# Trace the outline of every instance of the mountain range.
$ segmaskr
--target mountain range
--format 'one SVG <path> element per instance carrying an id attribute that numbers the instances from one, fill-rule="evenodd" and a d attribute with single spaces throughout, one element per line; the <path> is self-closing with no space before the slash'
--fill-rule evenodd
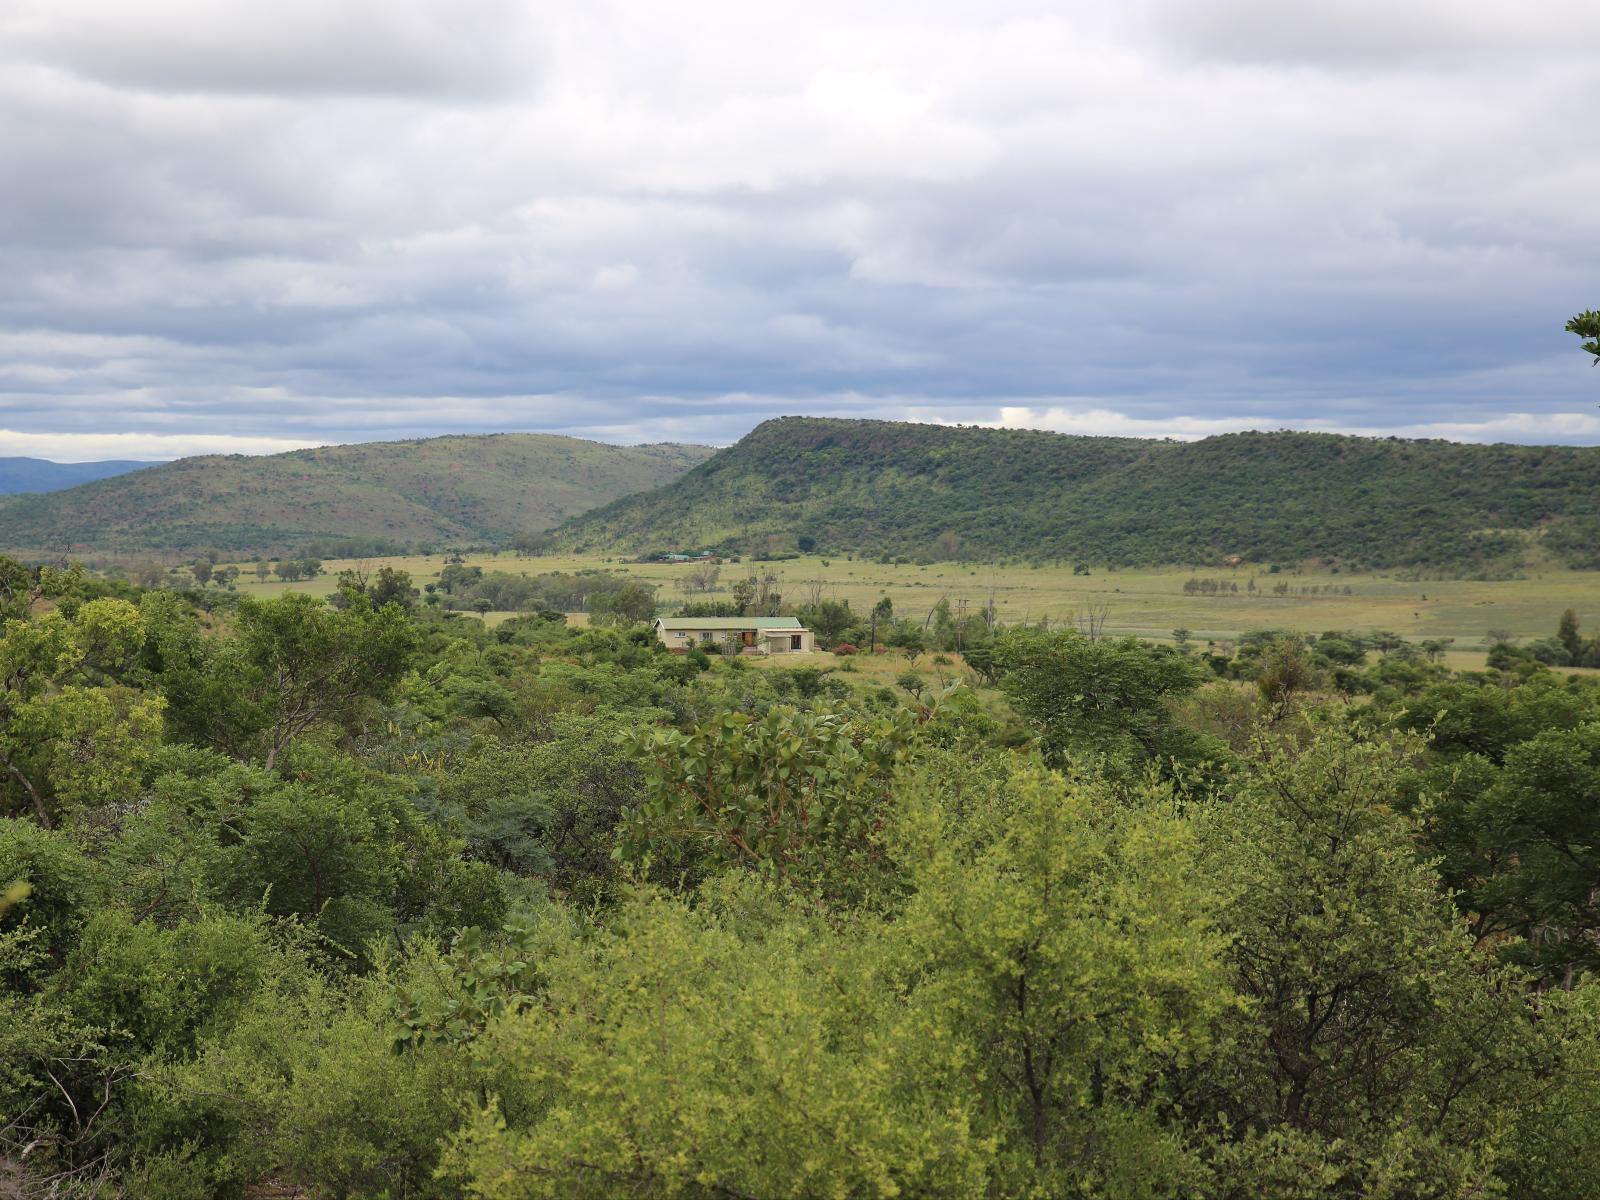
<path id="1" fill-rule="evenodd" d="M 1364 568 L 1412 567 L 1499 572 L 1542 560 L 1600 569 L 1600 447 L 1467 444 L 1294 432 L 1237 433 L 1184 442 L 847 419 L 791 417 L 767 421 L 725 450 L 675 444 L 621 447 L 551 435 L 503 434 L 336 446 L 262 457 L 216 456 L 183 459 L 45 495 L 0 496 L 0 550 L 272 554 L 361 543 L 360 554 L 447 546 L 500 545 L 544 529 L 563 550 L 612 556 L 702 550 L 758 555 L 816 551 L 824 554 L 1125 565 L 1304 562 Z"/>
<path id="2" fill-rule="evenodd" d="M 509 433 L 332 446 L 265 456 L 204 456 L 187 458 L 57 492 L 0 498 L 0 549 L 188 553 L 211 549 L 237 554 L 275 554 L 354 539 L 397 548 L 498 543 L 541 529 L 625 494 L 646 491 L 668 482 L 713 454 L 711 448 L 668 443 L 623 447 L 555 435 Z"/>
<path id="3" fill-rule="evenodd" d="M 0 457 L 0 495 L 23 493 L 46 493 L 101 479 L 120 475 L 146 468 L 153 464 L 141 461 L 120 460 L 68 463 L 61 463 L 29 457 Z"/>

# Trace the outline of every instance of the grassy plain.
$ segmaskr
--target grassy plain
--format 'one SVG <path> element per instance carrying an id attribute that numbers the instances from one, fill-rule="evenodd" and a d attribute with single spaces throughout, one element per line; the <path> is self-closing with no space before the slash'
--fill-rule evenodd
<path id="1" fill-rule="evenodd" d="M 1551 635 L 1564 608 L 1576 609 L 1588 629 L 1600 624 L 1600 573 L 1548 570 L 1512 581 L 1407 580 L 1392 574 L 1268 573 L 1243 566 L 1234 570 L 1172 568 L 1105 571 L 1075 576 L 1068 567 L 991 566 L 944 563 L 921 566 L 810 557 L 773 563 L 723 564 L 719 591 L 688 597 L 679 588 L 689 569 L 680 565 L 630 563 L 612 559 L 570 556 L 523 557 L 508 553 L 467 557 L 467 563 L 491 571 L 534 574 L 587 569 L 615 570 L 660 586 L 659 598 L 668 607 L 690 600 L 727 600 L 732 582 L 757 571 L 779 576 L 778 590 L 794 602 L 820 595 L 847 600 L 861 612 L 888 595 L 898 615 L 921 618 L 943 598 L 974 613 L 992 601 L 1002 622 L 1081 620 L 1089 612 L 1103 614 L 1105 632 L 1164 639 L 1181 626 L 1198 642 L 1229 640 L 1250 629 L 1392 631 L 1408 639 L 1455 638 L 1457 666 L 1482 665 L 1481 641 L 1488 630 L 1503 629 L 1520 639 Z M 387 564 L 408 571 L 418 587 L 436 580 L 445 561 L 441 555 L 326 562 L 326 575 L 286 586 L 275 577 L 262 584 L 244 562 L 238 587 L 249 594 L 275 594 L 290 589 L 325 594 L 332 592 L 337 571 L 354 565 L 370 571 Z M 1240 592 L 1213 596 L 1185 594 L 1184 583 L 1194 576 L 1236 582 Z M 1290 595 L 1272 594 L 1278 583 L 1288 584 Z M 1300 594 L 1304 588 L 1321 588 L 1319 594 Z"/>

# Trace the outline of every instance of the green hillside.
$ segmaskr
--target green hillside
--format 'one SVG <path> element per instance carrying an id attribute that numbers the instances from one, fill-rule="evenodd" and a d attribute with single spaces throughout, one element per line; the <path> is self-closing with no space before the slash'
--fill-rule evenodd
<path id="1" fill-rule="evenodd" d="M 111 552 L 220 550 L 263 553 L 293 551 L 320 540 L 357 538 L 413 545 L 503 541 L 520 533 L 544 529 L 601 503 L 668 483 L 713 453 L 710 448 L 675 444 L 621 447 L 553 435 L 499 434 L 336 446 L 268 456 L 208 456 L 189 458 L 54 493 L 0 499 L 0 550 L 35 551 L 65 547 Z"/>
<path id="2" fill-rule="evenodd" d="M 764 423 L 739 442 L 654 494 L 622 499 L 563 525 L 561 539 L 576 550 L 645 551 L 663 548 L 793 549 L 805 539 L 821 552 L 991 559 L 1003 557 L 1128 565 L 1216 562 L 1234 554 L 1259 563 L 1331 557 L 1354 566 L 1485 566 L 1518 560 L 1535 536 L 1562 562 L 1600 567 L 1600 448 L 1463 444 L 1289 432 L 1231 434 L 1188 443 L 841 419 L 785 418 Z"/>

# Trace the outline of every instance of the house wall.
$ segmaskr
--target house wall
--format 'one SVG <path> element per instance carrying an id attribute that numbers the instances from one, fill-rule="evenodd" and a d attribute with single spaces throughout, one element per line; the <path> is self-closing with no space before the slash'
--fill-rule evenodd
<path id="1" fill-rule="evenodd" d="M 658 639 L 671 651 L 681 653 L 703 644 L 708 639 L 725 646 L 729 639 L 741 642 L 745 629 L 734 627 L 715 629 L 674 630 L 662 625 L 656 625 Z M 809 630 L 765 630 L 756 632 L 752 647 L 763 653 L 790 653 L 793 636 L 800 636 L 802 641 L 801 653 L 814 650 L 814 635 Z"/>
<path id="2" fill-rule="evenodd" d="M 765 631 L 768 653 L 789 653 L 793 652 L 808 653 L 814 650 L 814 636 L 810 630 L 780 631 Z M 800 647 L 796 651 L 793 646 L 793 640 L 796 636 L 800 639 Z"/>

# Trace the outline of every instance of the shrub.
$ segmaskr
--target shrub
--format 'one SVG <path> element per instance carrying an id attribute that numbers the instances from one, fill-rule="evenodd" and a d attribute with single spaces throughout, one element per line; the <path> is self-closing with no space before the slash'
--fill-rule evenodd
<path id="1" fill-rule="evenodd" d="M 856 654 L 858 651 L 856 646 L 850 643 L 846 642 L 835 645 L 833 648 L 832 653 L 837 656 L 848 656 Z"/>

